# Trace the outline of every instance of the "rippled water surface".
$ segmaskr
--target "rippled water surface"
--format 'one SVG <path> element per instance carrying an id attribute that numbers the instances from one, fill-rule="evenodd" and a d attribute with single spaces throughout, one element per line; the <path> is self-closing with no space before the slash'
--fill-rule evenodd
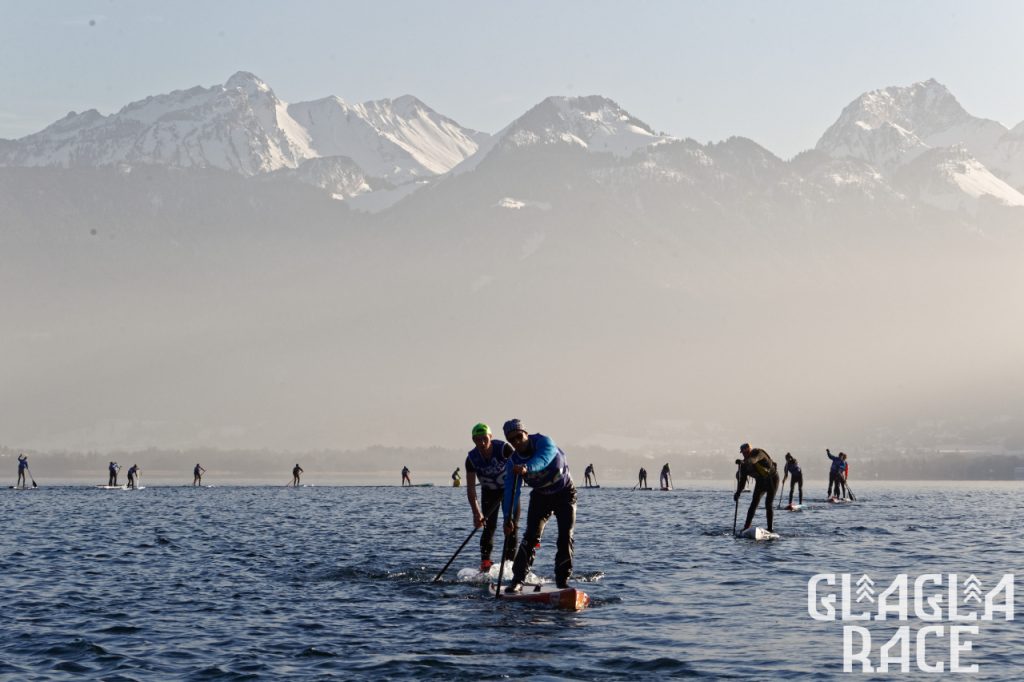
<path id="1" fill-rule="evenodd" d="M 480 585 L 458 581 L 458 571 L 479 562 L 475 536 L 439 585 L 430 581 L 472 529 L 464 489 L 376 487 L 151 487 L 138 491 L 105 491 L 84 487 L 46 487 L 26 492 L 4 490 L 0 500 L 4 522 L 0 582 L 6 605 L 0 639 L 0 677 L 7 679 L 207 680 L 262 679 L 608 679 L 842 677 L 843 623 L 813 621 L 808 614 L 807 580 L 816 573 L 866 574 L 887 584 L 898 573 L 974 573 L 989 587 L 1006 572 L 1024 575 L 1024 546 L 1020 532 L 1023 484 L 858 487 L 859 503 L 842 506 L 811 502 L 805 513 L 776 513 L 780 541 L 756 543 L 731 537 L 734 507 L 729 490 L 704 484 L 668 492 L 605 488 L 579 491 L 575 577 L 595 602 L 579 614 L 495 601 Z M 965 662 L 979 664 L 981 679 L 1024 679 L 1023 621 L 983 623 Z M 552 527 L 537 557 L 536 573 L 551 580 L 554 549 Z"/>

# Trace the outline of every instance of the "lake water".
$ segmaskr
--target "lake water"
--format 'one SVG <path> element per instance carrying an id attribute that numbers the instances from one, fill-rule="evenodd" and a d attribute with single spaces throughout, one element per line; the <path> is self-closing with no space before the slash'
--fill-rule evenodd
<path id="1" fill-rule="evenodd" d="M 817 573 L 869 575 L 879 592 L 901 573 L 915 577 L 930 573 L 976 575 L 986 594 L 1004 574 L 1024 575 L 1024 546 L 1018 526 L 1024 510 L 1021 483 L 858 485 L 856 505 L 813 503 L 803 513 L 776 512 L 777 541 L 756 543 L 731 537 L 734 507 L 728 486 L 705 483 L 667 492 L 608 488 L 579 490 L 575 577 L 595 601 L 590 609 L 575 613 L 494 601 L 480 585 L 458 581 L 457 572 L 480 561 L 476 536 L 438 585 L 430 580 L 472 529 L 464 488 L 334 487 L 151 487 L 138 491 L 103 491 L 88 487 L 58 487 L 0 493 L 4 530 L 0 559 L 0 588 L 7 604 L 0 639 L 0 678 L 22 680 L 75 679 L 135 680 L 438 679 L 521 679 L 816 678 L 843 677 L 843 626 L 862 623 L 816 621 L 808 614 L 808 580 Z M 1024 679 L 1024 626 L 1001 615 L 977 624 L 971 650 L 961 654 L 961 665 L 977 664 L 975 679 Z M 949 638 L 926 637 L 925 663 L 950 665 Z M 550 527 L 534 569 L 549 581 L 553 576 L 554 530 Z M 872 660 L 901 623 L 867 622 L 874 636 Z M 908 677 L 892 671 L 858 676 L 870 680 Z M 913 640 L 910 677 L 936 678 L 918 671 Z M 806 498 L 821 500 L 824 486 L 808 486 Z M 912 618 L 907 624 L 915 637 L 927 623 Z"/>

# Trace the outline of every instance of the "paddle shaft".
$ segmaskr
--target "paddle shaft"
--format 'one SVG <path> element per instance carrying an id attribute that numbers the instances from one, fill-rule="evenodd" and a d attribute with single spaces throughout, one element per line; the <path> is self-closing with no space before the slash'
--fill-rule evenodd
<path id="1" fill-rule="evenodd" d="M 440 571 L 438 573 L 435 577 L 432 582 L 438 582 L 444 573 L 454 561 L 471 539 L 478 529 L 475 525 L 471 532 Z M 488 518 L 497 511 L 498 507 L 501 505 L 501 501 L 498 501 L 485 516 L 485 523 Z M 504 556 L 504 551 L 502 554 L 502 561 Z"/>
<path id="2" fill-rule="evenodd" d="M 503 577 L 504 567 L 505 563 L 504 558 L 507 548 L 509 537 L 505 534 L 502 546 L 502 552 L 496 589 L 496 599 L 500 598 L 501 594 L 501 585 Z M 518 496 L 519 478 L 519 474 L 514 474 L 513 482 L 512 513 L 516 513 L 519 502 Z M 518 547 L 517 545 L 513 558 L 513 564 L 518 553 Z"/>
<path id="3" fill-rule="evenodd" d="M 738 519 L 739 496 L 737 494 L 735 501 L 734 518 L 733 531 L 734 537 L 736 534 L 736 527 Z M 742 465 L 738 465 L 737 472 L 737 481 L 739 481 L 739 475 Z"/>

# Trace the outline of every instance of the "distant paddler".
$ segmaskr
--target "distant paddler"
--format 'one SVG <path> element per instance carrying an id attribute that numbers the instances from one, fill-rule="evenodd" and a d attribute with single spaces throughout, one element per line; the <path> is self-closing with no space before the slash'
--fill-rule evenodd
<path id="1" fill-rule="evenodd" d="M 18 457 L 18 468 L 17 481 L 15 485 L 15 489 L 19 487 L 23 488 L 27 487 L 26 476 L 26 471 L 28 467 L 28 458 L 21 452 Z"/>
<path id="2" fill-rule="evenodd" d="M 783 487 L 785 486 L 786 478 L 790 476 L 790 486 L 788 504 L 788 508 L 793 508 L 793 499 L 794 487 L 799 486 L 799 493 L 798 504 L 802 505 L 802 493 L 803 483 L 802 470 L 797 461 L 790 453 L 786 453 L 785 457 L 786 463 L 784 469 L 784 474 L 782 483 Z"/>
<path id="3" fill-rule="evenodd" d="M 454 472 L 453 472 L 451 477 L 453 484 L 452 482 L 453 487 L 461 487 L 461 476 L 460 469 L 458 466 Z"/>
<path id="4" fill-rule="evenodd" d="M 585 474 L 585 487 L 591 487 L 597 483 L 595 469 L 592 463 L 585 468 L 584 476 Z"/>
<path id="5" fill-rule="evenodd" d="M 110 461 L 108 465 L 108 486 L 114 487 L 118 485 L 117 480 L 118 472 L 121 467 L 116 461 Z"/>
<path id="6" fill-rule="evenodd" d="M 292 477 L 291 485 L 294 487 L 298 487 L 300 484 L 301 475 L 304 471 L 297 462 L 292 471 Z"/>
<path id="7" fill-rule="evenodd" d="M 198 463 L 194 466 L 194 477 L 193 486 L 201 486 L 202 473 L 205 473 L 206 470 Z"/>
<path id="8" fill-rule="evenodd" d="M 402 481 L 402 486 L 412 486 L 412 483 L 410 475 L 410 471 L 407 466 L 403 466 L 401 471 Z"/>
<path id="9" fill-rule="evenodd" d="M 574 531 L 576 515 L 577 493 L 570 474 L 566 456 L 550 437 L 540 434 L 528 434 L 520 419 L 511 419 L 503 425 L 504 434 L 515 450 L 507 465 L 503 500 L 504 530 L 507 537 L 516 531 L 514 514 L 522 482 L 532 488 L 527 517 L 527 525 L 515 557 L 511 584 L 506 589 L 507 593 L 518 593 L 534 560 L 545 525 L 553 513 L 558 523 L 558 535 L 555 559 L 555 575 L 557 588 L 566 588 L 573 569 Z"/>
<path id="10" fill-rule="evenodd" d="M 137 464 L 133 464 L 128 470 L 127 474 L 128 482 L 128 488 L 133 489 L 137 488 L 137 477 L 141 470 Z"/>
<path id="11" fill-rule="evenodd" d="M 468 452 L 465 463 L 467 486 L 467 497 L 473 517 L 474 528 L 483 529 L 480 540 L 481 572 L 489 571 L 492 564 L 493 537 L 498 524 L 499 513 L 504 493 L 506 466 L 514 451 L 511 445 L 499 439 L 494 439 L 488 424 L 478 423 L 472 427 L 471 434 L 475 447 Z M 504 542 L 503 560 L 511 560 L 514 556 L 518 533 L 514 532 Z M 476 484 L 479 478 L 482 505 L 477 501 Z M 518 521 L 518 509 L 513 517 Z"/>
<path id="12" fill-rule="evenodd" d="M 754 479 L 755 484 L 752 496 L 753 498 L 747 513 L 743 531 L 751 527 L 758 505 L 764 496 L 766 500 L 766 510 L 767 528 L 768 532 L 773 532 L 773 502 L 776 491 L 779 486 L 779 479 L 776 465 L 767 452 L 759 448 L 751 448 L 749 444 L 745 443 L 739 448 L 744 459 L 737 459 L 738 471 L 738 480 L 734 500 L 738 502 L 740 495 L 743 491 L 747 481 L 748 476 Z"/>
<path id="13" fill-rule="evenodd" d="M 660 486 L 662 490 L 671 490 L 672 488 L 671 474 L 669 464 L 665 462 L 660 474 Z"/>
<path id="14" fill-rule="evenodd" d="M 837 456 L 831 454 L 830 449 L 826 448 L 826 455 L 832 461 L 829 476 L 828 498 L 840 498 L 843 494 L 843 485 L 846 467 L 845 454 L 841 453 Z"/>
<path id="15" fill-rule="evenodd" d="M 638 478 L 638 485 L 641 489 L 645 489 L 648 487 L 647 476 L 647 472 L 645 468 L 641 467 L 639 471 Z"/>

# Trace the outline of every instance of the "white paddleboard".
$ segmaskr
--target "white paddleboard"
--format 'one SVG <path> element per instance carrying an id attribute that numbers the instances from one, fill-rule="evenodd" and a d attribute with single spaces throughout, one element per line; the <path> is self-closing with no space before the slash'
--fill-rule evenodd
<path id="1" fill-rule="evenodd" d="M 740 532 L 737 537 L 758 541 L 762 541 L 779 539 L 781 537 L 776 533 L 772 532 L 760 527 L 752 527 Z"/>
<path id="2" fill-rule="evenodd" d="M 127 484 L 118 486 L 100 485 L 94 486 L 99 489 L 110 490 L 127 490 Z"/>
<path id="3" fill-rule="evenodd" d="M 803 511 L 804 507 L 800 504 L 793 504 L 786 507 L 785 508 L 786 511 L 796 512 Z"/>
<path id="4" fill-rule="evenodd" d="M 830 497 L 827 501 L 834 504 L 845 504 L 850 503 L 850 500 L 841 498 L 834 497 Z"/>

